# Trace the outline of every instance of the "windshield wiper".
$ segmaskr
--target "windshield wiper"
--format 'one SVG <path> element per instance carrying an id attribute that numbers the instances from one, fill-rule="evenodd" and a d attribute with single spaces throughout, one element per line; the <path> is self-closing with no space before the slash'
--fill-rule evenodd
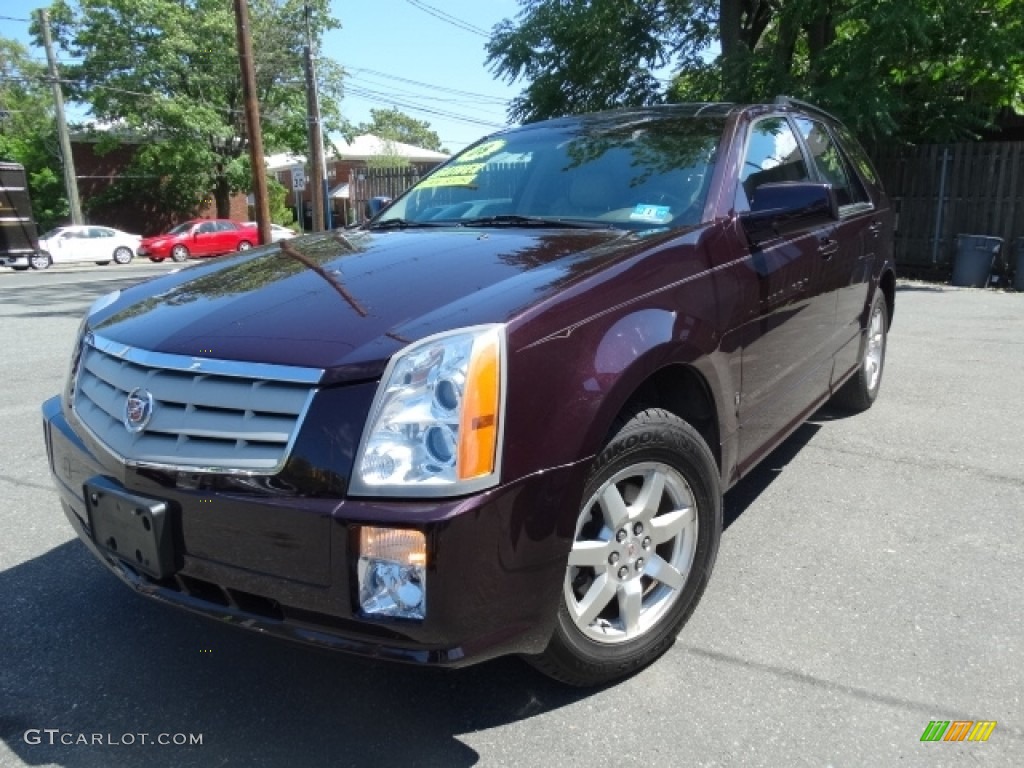
<path id="1" fill-rule="evenodd" d="M 443 226 L 438 223 L 430 222 L 413 221 L 400 218 L 393 218 L 378 222 L 369 225 L 368 229 L 374 230 L 415 228 L 424 227 L 432 227 Z"/>
<path id="2" fill-rule="evenodd" d="M 580 220 L 569 220 L 558 218 L 551 218 L 510 214 L 503 214 L 481 217 L 458 221 L 458 225 L 465 227 L 500 226 L 518 226 L 529 227 L 606 229 L 609 225 L 599 222 L 592 222 Z"/>

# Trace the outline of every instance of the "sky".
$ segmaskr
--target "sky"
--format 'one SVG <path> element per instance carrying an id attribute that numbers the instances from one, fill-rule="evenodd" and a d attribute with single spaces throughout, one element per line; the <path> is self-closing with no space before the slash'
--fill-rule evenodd
<path id="1" fill-rule="evenodd" d="M 346 93 L 341 105 L 342 115 L 355 124 L 370 121 L 370 109 L 396 107 L 415 118 L 428 121 L 449 151 L 454 151 L 507 124 L 507 102 L 522 90 L 522 82 L 512 86 L 495 79 L 485 65 L 485 45 L 494 24 L 518 14 L 518 0 L 331 0 L 333 14 L 343 26 L 326 34 L 319 57 L 333 59 L 347 70 Z M 26 21 L 35 9 L 49 4 L 38 0 L 0 0 L 0 33 L 32 46 Z M 68 107 L 69 121 L 88 119 L 84 110 Z M 29 48 L 35 56 L 45 61 L 43 49 Z"/>

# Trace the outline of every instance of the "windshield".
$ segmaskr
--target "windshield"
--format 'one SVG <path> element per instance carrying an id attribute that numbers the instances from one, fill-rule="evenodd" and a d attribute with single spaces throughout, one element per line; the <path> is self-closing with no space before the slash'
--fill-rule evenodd
<path id="1" fill-rule="evenodd" d="M 192 222 L 188 221 L 175 226 L 169 230 L 166 234 L 170 235 L 174 235 L 183 233 L 187 233 L 192 227 Z"/>
<path id="2" fill-rule="evenodd" d="M 58 227 L 49 231 L 42 235 L 40 239 L 47 240 L 51 239 L 55 237 L 64 232 L 64 227 Z"/>
<path id="3" fill-rule="evenodd" d="M 676 117 L 626 121 L 621 118 L 523 127 L 476 144 L 424 179 L 380 216 L 370 226 L 456 224 L 466 226 L 478 225 L 577 224 L 633 229 L 686 226 L 700 222 L 723 122 L 720 118 Z"/>

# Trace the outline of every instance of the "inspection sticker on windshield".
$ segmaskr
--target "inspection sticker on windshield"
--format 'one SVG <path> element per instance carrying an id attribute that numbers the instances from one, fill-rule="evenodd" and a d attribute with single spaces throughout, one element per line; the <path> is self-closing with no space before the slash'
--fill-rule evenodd
<path id="1" fill-rule="evenodd" d="M 644 204 L 637 204 L 634 209 L 629 218 L 635 221 L 648 221 L 658 223 L 666 222 L 671 216 L 670 207 Z"/>

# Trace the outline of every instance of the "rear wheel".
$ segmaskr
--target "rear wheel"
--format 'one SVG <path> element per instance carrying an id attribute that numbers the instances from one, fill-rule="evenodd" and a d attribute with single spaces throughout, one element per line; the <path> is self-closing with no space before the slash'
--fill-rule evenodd
<path id="1" fill-rule="evenodd" d="M 563 594 L 552 639 L 543 654 L 527 659 L 546 675 L 576 686 L 595 685 L 621 678 L 641 669 L 667 650 L 697 605 L 715 562 L 722 524 L 722 502 L 717 467 L 708 446 L 691 426 L 662 409 L 636 411 L 620 428 L 596 460 L 586 487 L 563 583 Z"/>
<path id="2" fill-rule="evenodd" d="M 52 263 L 52 259 L 49 253 L 44 251 L 40 251 L 35 253 L 30 257 L 29 262 L 32 269 L 39 270 L 47 269 Z"/>
<path id="3" fill-rule="evenodd" d="M 134 254 L 130 248 L 122 246 L 115 249 L 113 255 L 113 259 L 117 264 L 122 265 L 128 264 L 132 261 Z"/>
<path id="4" fill-rule="evenodd" d="M 244 251 L 249 250 L 253 245 L 249 242 L 244 240 L 239 243 L 237 247 L 238 251 Z"/>
<path id="5" fill-rule="evenodd" d="M 189 250 L 184 246 L 179 244 L 173 247 L 170 254 L 173 261 L 178 262 L 185 262 L 189 257 Z"/>
<path id="6" fill-rule="evenodd" d="M 868 316 L 867 326 L 861 342 L 860 363 L 856 372 L 836 393 L 833 398 L 833 403 L 839 407 L 852 412 L 862 412 L 871 407 L 876 399 L 879 391 L 884 365 L 887 342 L 888 314 L 886 301 L 881 290 L 876 290 Z"/>

